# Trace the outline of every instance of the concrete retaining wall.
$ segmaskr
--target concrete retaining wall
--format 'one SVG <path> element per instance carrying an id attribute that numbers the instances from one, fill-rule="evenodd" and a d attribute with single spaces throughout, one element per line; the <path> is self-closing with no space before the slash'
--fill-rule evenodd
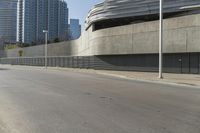
<path id="1" fill-rule="evenodd" d="M 6 55 L 5 56 L 5 51 L 0 50 L 0 57 L 5 57 Z"/>
<path id="2" fill-rule="evenodd" d="M 117 27 L 100 30 L 93 32 L 91 28 L 83 32 L 81 37 L 77 40 L 53 44 L 48 44 L 48 56 L 82 56 L 105 55 L 118 55 L 137 54 L 141 54 L 158 53 L 158 21 L 152 21 L 148 22 L 135 24 Z M 164 20 L 164 30 L 165 28 L 164 35 L 164 53 L 185 53 L 200 52 L 200 14 L 194 14 L 194 15 L 172 18 Z M 23 50 L 23 56 L 26 57 L 44 56 L 44 47 L 45 46 L 42 45 L 20 49 L 15 49 L 6 51 L 2 56 L 7 57 L 19 57 L 19 50 Z"/>
<path id="3" fill-rule="evenodd" d="M 62 67 L 75 68 L 94 69 L 109 70 L 113 70 L 140 71 L 158 71 L 158 54 L 142 54 L 136 55 L 112 55 L 90 56 L 72 56 L 66 57 L 68 56 L 56 57 L 48 57 L 47 63 L 49 67 Z M 183 73 L 200 74 L 200 53 L 184 53 L 174 54 L 170 53 L 172 54 L 164 54 L 163 57 L 164 62 L 163 63 L 163 68 L 164 72 L 177 73 Z M 1 64 L 24 65 L 33 66 L 44 66 L 45 64 L 45 58 L 43 57 L 22 57 L 20 58 L 1 58 L 0 61 Z"/>

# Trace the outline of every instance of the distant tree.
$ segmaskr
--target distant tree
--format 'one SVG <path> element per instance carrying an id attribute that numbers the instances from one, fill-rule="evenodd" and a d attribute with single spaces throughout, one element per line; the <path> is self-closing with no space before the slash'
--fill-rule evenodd
<path id="1" fill-rule="evenodd" d="M 21 42 L 16 42 L 16 44 L 19 48 L 21 46 Z"/>
<path id="2" fill-rule="evenodd" d="M 55 38 L 54 41 L 54 43 L 56 43 L 60 42 L 60 39 L 59 38 Z"/>
<path id="3" fill-rule="evenodd" d="M 23 55 L 23 50 L 19 50 L 18 53 L 19 53 L 19 57 L 22 57 Z"/>
<path id="4" fill-rule="evenodd" d="M 20 47 L 29 47 L 31 45 L 27 43 L 22 43 Z"/>
<path id="5" fill-rule="evenodd" d="M 31 42 L 31 46 L 35 46 L 37 44 L 35 42 Z"/>
<path id="6" fill-rule="evenodd" d="M 5 45 L 6 40 L 7 40 L 5 36 L 0 36 L 0 49 L 3 50 Z"/>
<path id="7" fill-rule="evenodd" d="M 14 49 L 18 48 L 18 45 L 16 44 L 7 44 L 4 46 L 4 50 Z"/>
<path id="8" fill-rule="evenodd" d="M 39 38 L 37 42 L 37 44 L 40 44 L 38 45 L 43 44 L 45 43 L 45 40 L 40 38 Z"/>

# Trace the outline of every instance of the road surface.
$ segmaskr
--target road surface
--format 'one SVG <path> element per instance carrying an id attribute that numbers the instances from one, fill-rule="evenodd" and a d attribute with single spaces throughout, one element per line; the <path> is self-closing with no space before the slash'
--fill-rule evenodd
<path id="1" fill-rule="evenodd" d="M 54 70 L 48 70 L 25 67 L 9 67 L 0 69 L 0 133 L 200 133 L 200 89 L 196 88 L 183 87 L 167 85 L 140 82 L 100 75 Z"/>

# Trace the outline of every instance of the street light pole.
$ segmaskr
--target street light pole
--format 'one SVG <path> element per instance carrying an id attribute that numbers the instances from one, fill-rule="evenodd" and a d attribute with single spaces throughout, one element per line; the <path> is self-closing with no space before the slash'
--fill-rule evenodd
<path id="1" fill-rule="evenodd" d="M 165 0 L 160 0 L 160 11 L 159 15 L 160 13 L 159 18 L 160 18 L 159 23 L 159 78 L 162 79 L 163 77 L 163 1 Z M 181 7 L 180 10 L 189 10 L 196 9 L 200 9 L 200 5 L 195 5 L 191 6 Z"/>
<path id="2" fill-rule="evenodd" d="M 159 15 L 160 13 L 159 18 L 160 18 L 159 23 L 159 78 L 162 79 L 163 77 L 163 0 L 160 0 L 160 11 Z"/>
<path id="3" fill-rule="evenodd" d="M 47 70 L 47 63 L 48 49 L 48 31 L 47 30 L 43 30 L 43 33 L 45 33 L 45 67 Z"/>

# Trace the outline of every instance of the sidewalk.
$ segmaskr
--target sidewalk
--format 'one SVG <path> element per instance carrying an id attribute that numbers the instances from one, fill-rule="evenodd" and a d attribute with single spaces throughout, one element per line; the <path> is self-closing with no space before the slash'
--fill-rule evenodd
<path id="1" fill-rule="evenodd" d="M 195 87 L 200 88 L 200 75 L 190 74 L 180 74 L 166 73 L 162 74 L 164 75 L 164 79 L 159 79 L 158 77 L 158 73 L 147 72 L 143 72 L 125 71 L 119 71 L 101 70 L 81 69 L 65 68 L 64 68 L 48 68 L 51 69 L 61 70 L 78 72 L 91 73 L 105 75 L 121 78 L 133 80 L 148 82 L 153 82 L 158 83 L 169 84 L 185 86 Z"/>
<path id="2" fill-rule="evenodd" d="M 97 74 L 104 75 L 121 78 L 125 79 L 141 81 L 145 82 L 149 82 L 165 84 L 178 85 L 191 87 L 195 87 L 200 89 L 200 73 L 199 75 L 191 74 L 180 74 L 166 73 L 162 74 L 164 75 L 164 79 L 159 79 L 158 77 L 158 73 L 147 72 L 143 72 L 125 71 L 120 71 L 102 70 L 84 69 L 72 68 L 68 68 L 52 67 L 48 67 L 48 70 L 54 70 L 65 71 L 69 71 L 85 73 Z M 20 66 L 4 65 L 0 65 L 1 70 L 3 68 L 31 68 L 40 69 L 44 69 L 44 67 Z"/>

